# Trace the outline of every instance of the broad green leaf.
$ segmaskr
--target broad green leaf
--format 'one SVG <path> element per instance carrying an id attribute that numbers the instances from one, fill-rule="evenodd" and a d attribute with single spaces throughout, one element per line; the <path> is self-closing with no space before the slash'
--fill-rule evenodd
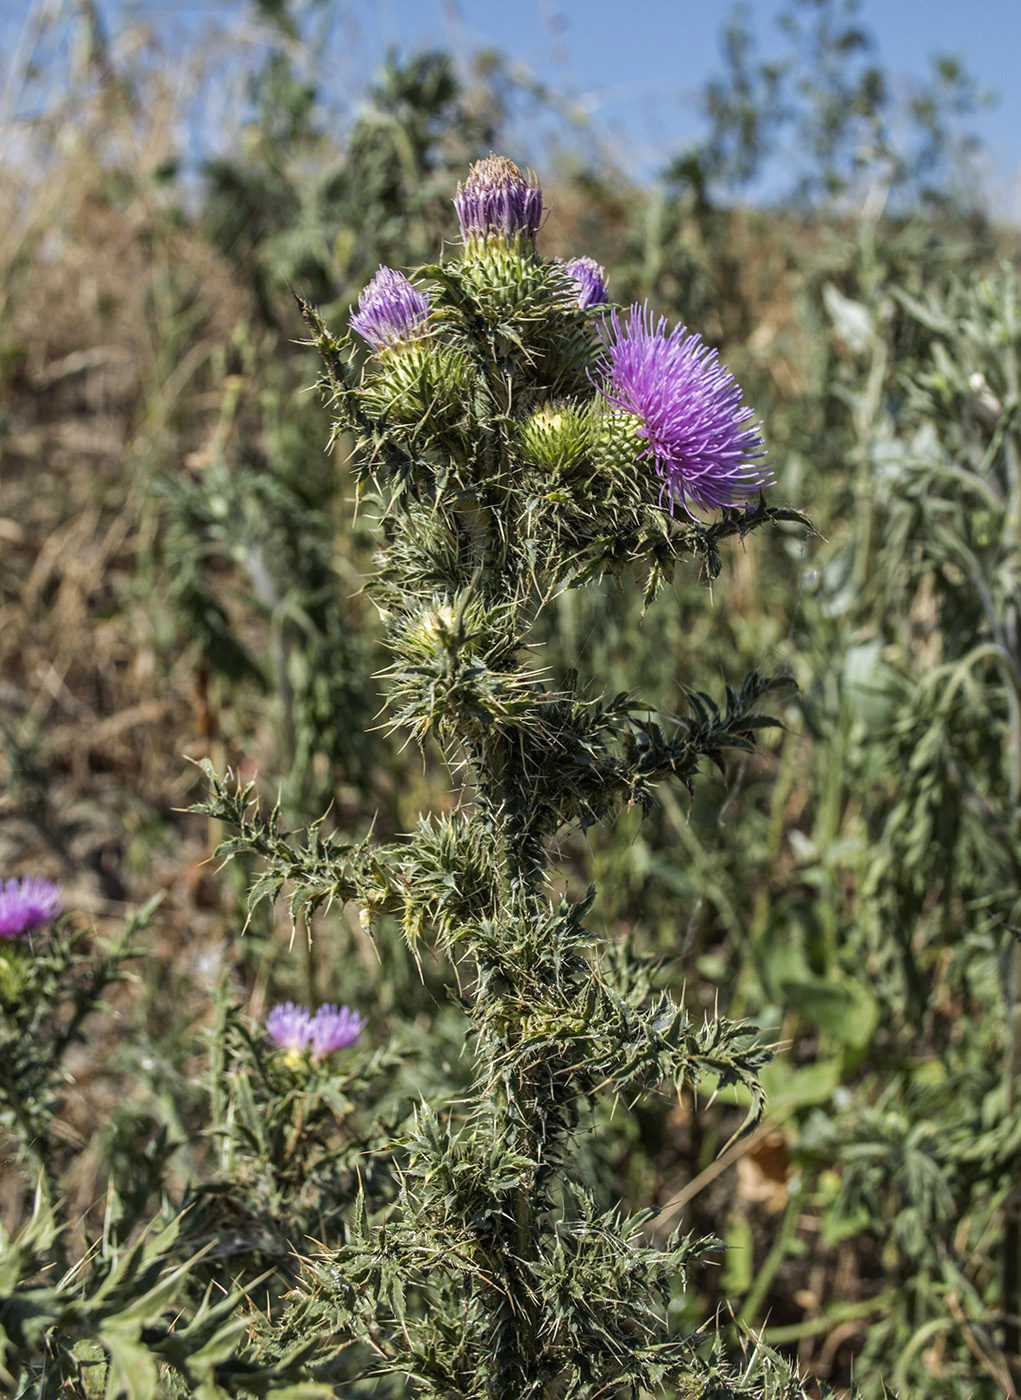
<path id="1" fill-rule="evenodd" d="M 157 1383 L 157 1367 L 153 1353 L 139 1341 L 136 1329 L 132 1328 L 122 1333 L 114 1322 L 101 1329 L 99 1336 L 109 1355 L 105 1400 L 118 1400 L 123 1397 L 127 1400 L 154 1400 Z"/>
<path id="2" fill-rule="evenodd" d="M 785 1058 L 779 1058 L 763 1068 L 760 1078 L 767 1095 L 769 1114 L 775 1114 L 784 1109 L 806 1107 L 827 1102 L 840 1081 L 843 1062 L 838 1058 L 822 1060 L 796 1068 Z"/>

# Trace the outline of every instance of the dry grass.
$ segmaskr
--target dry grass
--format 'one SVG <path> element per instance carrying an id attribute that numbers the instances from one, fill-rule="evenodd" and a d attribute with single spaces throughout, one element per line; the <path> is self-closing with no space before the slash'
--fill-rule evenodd
<path id="1" fill-rule="evenodd" d="M 154 998 L 171 996 L 181 1018 L 202 1015 L 228 956 L 223 932 L 236 916 L 204 869 L 211 838 L 204 821 L 183 813 L 195 788 L 195 770 L 184 758 L 207 755 L 214 743 L 207 696 L 184 637 L 178 635 L 153 563 L 160 523 L 151 485 L 160 472 L 180 472 L 217 430 L 223 393 L 222 357 L 234 331 L 252 318 L 251 298 L 234 273 L 182 219 L 152 175 L 169 154 L 170 94 L 157 91 L 144 116 L 103 88 L 91 95 L 60 97 L 32 128 L 7 128 L 7 147 L 16 153 L 0 177 L 6 219 L 0 242 L 0 876 L 37 872 L 62 882 L 67 907 L 100 937 L 120 927 L 128 910 L 160 891 L 165 896 L 146 937 L 152 956 L 134 987 L 117 988 L 112 1014 L 95 1023 L 73 1065 L 62 1128 L 72 1157 L 110 1113 L 132 1109 L 115 1062 L 119 1040 L 154 1014 Z M 96 1152 L 90 1148 L 77 1160 L 67 1183 L 74 1210 L 87 1211 L 96 1196 Z"/>

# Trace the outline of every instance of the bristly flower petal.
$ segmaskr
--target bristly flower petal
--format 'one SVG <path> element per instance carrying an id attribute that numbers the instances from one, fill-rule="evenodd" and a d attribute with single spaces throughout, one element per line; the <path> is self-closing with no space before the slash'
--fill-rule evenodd
<path id="1" fill-rule="evenodd" d="M 308 1046 L 311 1036 L 311 1016 L 308 1008 L 296 1005 L 290 1001 L 276 1006 L 269 1013 L 266 1024 L 268 1035 L 279 1047 L 287 1051 L 290 1056 L 297 1057 Z"/>
<path id="2" fill-rule="evenodd" d="M 5 882 L 0 881 L 0 938 L 9 939 L 27 938 L 36 930 L 57 916 L 63 907 L 60 887 L 53 882 L 34 876 L 27 876 L 20 879 L 10 879 Z"/>
<path id="3" fill-rule="evenodd" d="M 677 499 L 691 515 L 689 500 L 705 510 L 745 503 L 749 497 L 772 481 L 772 473 L 761 461 L 766 452 L 753 411 L 743 403 L 741 389 L 727 368 L 717 362 L 717 352 L 681 325 L 667 335 L 665 317 L 654 326 L 647 304 L 632 304 L 623 327 L 616 309 L 597 327 L 606 350 L 596 369 L 606 378 L 599 390 L 610 403 L 640 420 L 639 434 L 650 442 L 646 455 L 652 455 L 672 508 Z"/>
<path id="4" fill-rule="evenodd" d="M 313 1058 L 319 1059 L 333 1052 L 353 1045 L 359 1039 L 364 1023 L 359 1014 L 346 1007 L 339 1007 L 335 1004 L 328 1004 L 319 1008 L 311 1022 L 311 1045 Z"/>
<path id="5" fill-rule="evenodd" d="M 284 1051 L 289 1062 L 297 1064 L 306 1050 L 310 1049 L 313 1059 L 318 1060 L 357 1041 L 364 1027 L 364 1022 L 358 1013 L 334 1004 L 324 1005 L 313 1015 L 307 1007 L 288 1002 L 274 1007 L 268 1015 L 266 1024 L 269 1037 Z"/>
<path id="6" fill-rule="evenodd" d="M 607 279 L 605 269 L 592 258 L 586 255 L 563 262 L 562 269 L 578 285 L 578 304 L 581 309 L 608 303 Z"/>
<path id="7" fill-rule="evenodd" d="M 417 289 L 404 274 L 382 265 L 359 296 L 359 310 L 350 317 L 351 328 L 364 338 L 377 352 L 393 345 L 415 339 L 425 327 L 430 307 L 429 297 Z"/>
<path id="8" fill-rule="evenodd" d="M 516 165 L 505 157 L 491 155 L 472 166 L 463 185 L 459 183 L 454 202 L 464 240 L 496 235 L 510 242 L 521 236 L 533 240 L 541 224 L 543 212 L 542 193 L 539 185 L 526 179 Z"/>

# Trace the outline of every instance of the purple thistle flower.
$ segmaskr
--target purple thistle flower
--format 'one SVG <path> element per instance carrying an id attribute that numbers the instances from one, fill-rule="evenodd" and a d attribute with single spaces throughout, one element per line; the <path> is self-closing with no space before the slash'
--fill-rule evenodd
<path id="1" fill-rule="evenodd" d="M 563 263 L 562 269 L 578 286 L 578 302 L 580 309 L 586 309 L 592 306 L 602 305 L 608 302 L 605 269 L 589 256 L 582 256 Z"/>
<path id="2" fill-rule="evenodd" d="M 381 265 L 377 272 L 360 294 L 358 311 L 350 317 L 350 326 L 368 342 L 376 352 L 394 344 L 412 339 L 423 331 L 429 311 L 429 297 L 418 290 L 404 274 Z"/>
<path id="3" fill-rule="evenodd" d="M 454 200 L 463 239 L 484 238 L 490 235 L 502 236 L 508 243 L 521 234 L 533 240 L 542 220 L 543 208 L 541 187 L 526 180 L 515 164 L 505 157 L 491 155 L 472 166 L 463 185 L 459 182 Z"/>
<path id="4" fill-rule="evenodd" d="M 365 1024 L 358 1013 L 334 1004 L 323 1005 L 313 1016 L 308 1008 L 288 1002 L 274 1007 L 268 1015 L 266 1024 L 269 1037 L 287 1053 L 288 1061 L 297 1062 L 307 1048 L 311 1048 L 312 1057 L 318 1060 L 335 1051 L 348 1047 L 357 1041 Z"/>
<path id="5" fill-rule="evenodd" d="M 358 1040 L 364 1025 L 360 1015 L 346 1007 L 339 1007 L 335 1004 L 328 1004 L 320 1007 L 310 1022 L 312 1057 L 318 1060 L 335 1051 L 349 1047 Z"/>
<path id="6" fill-rule="evenodd" d="M 765 454 L 758 423 L 753 421 L 753 410 L 742 403 L 742 390 L 726 367 L 717 363 L 717 351 L 704 345 L 700 337 L 680 325 L 667 335 L 665 317 L 654 326 L 647 303 L 632 305 L 623 329 L 616 309 L 597 328 L 607 350 L 598 367 L 607 378 L 600 391 L 609 402 L 640 419 L 639 434 L 647 439 L 657 470 L 670 497 L 671 509 L 678 498 L 690 516 L 689 498 L 704 510 L 739 504 L 772 480 L 772 473 L 758 462 Z"/>
<path id="7" fill-rule="evenodd" d="M 59 885 L 36 876 L 27 876 L 20 879 L 10 879 L 5 882 L 0 881 L 0 938 L 8 939 L 25 938 L 60 913 L 63 905 Z"/>
<path id="8" fill-rule="evenodd" d="M 269 1013 L 266 1024 L 269 1037 L 281 1048 L 286 1050 L 290 1056 L 298 1057 L 308 1045 L 311 1037 L 311 1016 L 308 1009 L 290 1002 L 275 1006 Z"/>

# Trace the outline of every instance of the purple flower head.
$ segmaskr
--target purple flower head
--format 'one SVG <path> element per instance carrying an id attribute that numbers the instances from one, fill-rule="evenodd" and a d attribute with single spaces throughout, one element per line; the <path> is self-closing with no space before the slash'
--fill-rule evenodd
<path id="1" fill-rule="evenodd" d="M 772 480 L 772 473 L 759 462 L 766 452 L 753 411 L 742 402 L 742 391 L 727 368 L 717 362 L 717 351 L 705 346 L 700 337 L 680 326 L 666 335 L 666 320 L 661 317 L 654 329 L 647 303 L 631 305 L 624 328 L 615 309 L 598 326 L 606 351 L 598 367 L 607 380 L 599 390 L 610 403 L 640 419 L 639 434 L 650 442 L 646 455 L 652 454 L 672 507 L 678 497 L 690 516 L 689 499 L 706 510 L 741 503 Z"/>
<path id="2" fill-rule="evenodd" d="M 274 1007 L 267 1018 L 267 1034 L 287 1055 L 288 1061 L 297 1062 L 306 1050 L 311 1048 L 312 1057 L 317 1060 L 333 1052 L 354 1044 L 360 1036 L 364 1023 L 358 1013 L 334 1004 L 323 1005 L 313 1016 L 308 1008 L 289 1002 Z"/>
<path id="3" fill-rule="evenodd" d="M 467 240 L 497 235 L 509 242 L 523 234 L 533 241 L 541 223 L 543 213 L 542 192 L 538 184 L 529 183 L 514 163 L 505 157 L 491 155 L 472 166 L 463 185 L 459 183 L 454 200 L 463 238 Z"/>
<path id="4" fill-rule="evenodd" d="M 269 1013 L 266 1024 L 269 1037 L 281 1048 L 286 1050 L 290 1056 L 298 1057 L 308 1045 L 311 1037 L 311 1017 L 308 1009 L 289 1002 L 275 1006 Z"/>
<path id="5" fill-rule="evenodd" d="M 333 1003 L 321 1006 L 310 1022 L 312 1057 L 318 1060 L 335 1051 L 349 1047 L 358 1040 L 364 1024 L 358 1013 Z"/>
<path id="6" fill-rule="evenodd" d="M 562 269 L 578 286 L 578 304 L 581 309 L 608 303 L 605 269 L 589 256 L 583 256 L 564 262 Z"/>
<path id="7" fill-rule="evenodd" d="M 350 317 L 350 327 L 363 337 L 377 352 L 397 343 L 415 338 L 424 328 L 429 311 L 429 297 L 421 292 L 402 273 L 381 265 L 378 271 L 360 294 L 358 311 Z"/>
<path id="8" fill-rule="evenodd" d="M 36 876 L 27 876 L 20 879 L 10 879 L 5 882 L 0 881 L 0 938 L 7 939 L 28 938 L 32 933 L 57 915 L 62 910 L 62 900 L 59 885 Z"/>

